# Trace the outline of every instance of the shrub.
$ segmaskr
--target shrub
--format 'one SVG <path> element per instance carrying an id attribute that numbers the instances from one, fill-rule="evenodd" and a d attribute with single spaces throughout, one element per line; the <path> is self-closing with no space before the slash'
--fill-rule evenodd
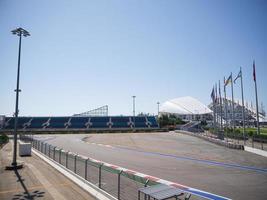
<path id="1" fill-rule="evenodd" d="M 0 135 L 0 146 L 3 144 L 7 143 L 9 140 L 8 136 L 6 134 L 2 133 Z"/>

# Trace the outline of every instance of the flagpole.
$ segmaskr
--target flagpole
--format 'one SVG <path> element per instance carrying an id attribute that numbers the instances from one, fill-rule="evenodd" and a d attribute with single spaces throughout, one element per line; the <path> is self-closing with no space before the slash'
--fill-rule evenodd
<path id="1" fill-rule="evenodd" d="M 224 99 L 225 113 L 225 126 L 227 129 L 228 125 L 228 116 L 227 118 L 228 112 L 228 106 L 226 105 L 228 105 L 226 92 L 225 77 L 224 78 Z M 227 134 L 227 130 L 225 130 L 226 132 L 226 141 L 228 142 Z"/>
<path id="2" fill-rule="evenodd" d="M 258 106 L 258 102 L 257 87 L 256 75 L 255 68 L 255 61 L 253 61 L 253 72 L 255 85 L 255 89 L 256 101 L 256 107 L 257 121 L 257 133 L 258 135 L 260 134 L 259 119 Z"/>
<path id="3" fill-rule="evenodd" d="M 217 87 L 215 83 L 214 90 L 214 96 L 215 94 L 214 103 L 214 114 L 215 122 L 214 120 L 215 126 L 216 129 L 217 127 L 217 114 L 216 111 L 217 113 L 216 104 L 216 100 L 217 96 L 216 98 L 217 93 L 216 95 Z"/>
<path id="4" fill-rule="evenodd" d="M 241 80 L 241 87 L 242 101 L 242 112 L 243 126 L 243 133 L 244 145 L 246 144 L 245 133 L 245 115 L 244 102 L 243 87 L 243 78 L 242 69 L 240 66 L 241 78 L 240 76 Z"/>
<path id="5" fill-rule="evenodd" d="M 225 113 L 225 121 L 226 119 L 225 123 L 225 127 L 227 127 L 228 123 L 227 114 L 227 105 L 226 92 L 225 80 L 225 76 L 224 78 L 224 99 Z"/>
<path id="6" fill-rule="evenodd" d="M 235 123 L 234 108 L 234 95 L 233 88 L 233 84 L 232 71 L 231 73 L 231 84 L 232 98 L 232 125 L 234 130 L 235 128 Z"/>
<path id="7" fill-rule="evenodd" d="M 220 79 L 219 82 L 219 93 L 220 99 L 219 97 L 220 109 L 220 129 L 222 132 L 222 101 L 221 94 L 221 90 Z"/>
<path id="8" fill-rule="evenodd" d="M 213 121 L 214 125 L 213 123 L 214 132 L 215 134 L 215 129 L 216 127 L 215 122 L 216 124 L 215 111 L 215 98 L 213 98 L 213 119 L 214 123 Z M 213 96 L 215 93 L 214 88 L 215 88 L 213 85 Z"/>

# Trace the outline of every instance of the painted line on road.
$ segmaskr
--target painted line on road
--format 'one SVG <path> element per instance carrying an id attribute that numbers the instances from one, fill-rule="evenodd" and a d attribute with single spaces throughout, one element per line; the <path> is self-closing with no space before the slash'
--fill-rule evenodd
<path id="1" fill-rule="evenodd" d="M 90 143 L 82 140 L 83 144 L 84 143 L 100 146 L 110 148 L 117 148 L 110 145 L 103 144 L 99 143 Z"/>
<path id="2" fill-rule="evenodd" d="M 105 166 L 134 175 L 134 176 L 146 179 L 160 184 L 164 184 L 181 189 L 185 192 L 190 193 L 197 196 L 202 197 L 206 199 L 217 200 L 230 200 L 232 199 L 215 194 L 214 194 L 194 188 L 189 187 L 181 184 L 165 180 L 138 172 L 131 170 L 118 166 L 97 160 L 93 158 L 87 157 L 89 159 L 94 162 L 99 163 L 100 163 Z M 83 180 L 82 182 L 86 182 L 88 184 L 85 184 L 81 183 L 81 179 L 77 180 L 79 176 L 75 174 L 73 172 L 59 164 L 54 161 L 41 153 L 37 152 L 37 150 L 32 149 L 33 152 L 55 168 L 73 181 L 84 189 L 88 191 L 94 196 L 96 196 L 98 199 L 101 194 L 95 190 L 99 188 L 92 189 L 96 187 L 87 181 Z M 106 147 L 110 148 L 109 145 L 100 145 L 98 146 Z M 111 148 L 115 148 L 117 147 L 113 147 Z M 106 193 L 106 195 L 110 195 L 108 194 Z M 103 199 L 105 198 L 101 198 L 99 199 Z M 104 191 L 101 192 L 105 193 Z M 111 194 L 110 197 L 112 197 Z"/>
<path id="3" fill-rule="evenodd" d="M 181 156 L 174 155 L 161 153 L 153 152 L 149 152 L 141 150 L 129 148 L 130 147 L 116 146 L 114 148 L 114 146 L 96 143 L 94 143 L 84 142 L 86 143 L 100 146 L 104 147 L 120 149 L 125 150 L 132 151 L 149 155 L 155 155 L 164 157 L 168 157 L 173 158 L 177 160 L 187 160 L 209 165 L 216 166 L 231 168 L 233 168 L 241 170 L 252 171 L 260 173 L 267 173 L 267 169 L 265 168 L 261 168 L 250 166 L 248 166 L 236 164 L 221 162 L 212 160 L 208 160 L 193 158 Z"/>
<path id="4" fill-rule="evenodd" d="M 227 163 L 214 161 L 210 160 L 206 160 L 193 158 L 181 156 L 172 155 L 170 154 L 166 154 L 154 152 L 150 152 L 134 149 L 133 149 L 126 147 L 114 147 L 114 148 L 137 152 L 149 155 L 154 155 L 166 157 L 174 158 L 178 160 L 186 160 L 193 161 L 197 162 L 211 165 L 216 166 L 218 166 L 230 168 L 234 168 L 244 170 L 248 170 L 257 172 L 262 173 L 267 173 L 267 169 L 265 168 L 260 168 L 249 166 L 247 166 L 236 164 Z"/>
<path id="5" fill-rule="evenodd" d="M 230 200 L 229 198 L 218 195 L 201 190 L 194 188 L 189 187 L 181 184 L 169 181 L 152 176 L 148 175 L 121 167 L 108 163 L 104 162 L 91 158 L 89 159 L 92 160 L 92 161 L 104 164 L 104 165 L 120 171 L 123 171 L 129 174 L 130 174 L 158 183 L 163 184 L 181 189 L 182 190 L 185 192 L 190 193 L 197 196 L 202 197 L 206 198 L 204 199 L 219 200 Z M 105 145 L 99 145 L 95 143 L 90 143 L 86 142 L 86 143 L 101 146 L 107 146 Z M 112 148 L 116 148 L 118 147 L 114 147 Z"/>

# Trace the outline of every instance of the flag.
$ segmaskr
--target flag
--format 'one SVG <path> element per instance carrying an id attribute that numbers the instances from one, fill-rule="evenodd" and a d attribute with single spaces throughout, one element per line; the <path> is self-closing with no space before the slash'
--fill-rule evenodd
<path id="1" fill-rule="evenodd" d="M 232 75 L 232 73 L 225 82 L 225 86 L 227 86 L 230 82 L 231 84 Z"/>
<path id="2" fill-rule="evenodd" d="M 211 93 L 211 98 L 213 101 L 214 103 L 215 97 L 214 86 Z"/>
<path id="3" fill-rule="evenodd" d="M 253 80 L 256 81 L 256 76 L 255 65 L 255 61 L 253 61 Z"/>
<path id="4" fill-rule="evenodd" d="M 234 84 L 238 78 L 241 78 L 242 74 L 241 68 L 237 76 L 234 80 Z"/>

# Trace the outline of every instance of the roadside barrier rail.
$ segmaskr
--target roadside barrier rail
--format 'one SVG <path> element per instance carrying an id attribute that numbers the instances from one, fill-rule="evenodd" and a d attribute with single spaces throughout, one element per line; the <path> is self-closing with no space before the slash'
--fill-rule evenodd
<path id="1" fill-rule="evenodd" d="M 228 200 L 228 198 L 193 188 L 188 187 L 180 184 L 171 182 L 124 168 L 114 165 L 107 163 L 102 162 L 98 160 L 69 152 L 39 140 L 35 139 L 32 136 L 22 135 L 21 134 L 20 139 L 26 142 L 31 142 L 33 148 L 37 150 L 56 162 L 60 164 L 86 180 L 92 183 L 105 191 L 113 196 L 119 200 L 134 200 L 138 199 L 138 189 L 144 187 L 151 186 L 159 184 L 163 184 L 178 188 L 184 191 L 184 195 L 178 198 L 186 198 L 187 194 L 192 194 L 193 199 L 198 199 L 203 198 L 207 199 L 224 200 Z M 141 196 L 141 199 L 147 199 L 147 196 Z"/>

